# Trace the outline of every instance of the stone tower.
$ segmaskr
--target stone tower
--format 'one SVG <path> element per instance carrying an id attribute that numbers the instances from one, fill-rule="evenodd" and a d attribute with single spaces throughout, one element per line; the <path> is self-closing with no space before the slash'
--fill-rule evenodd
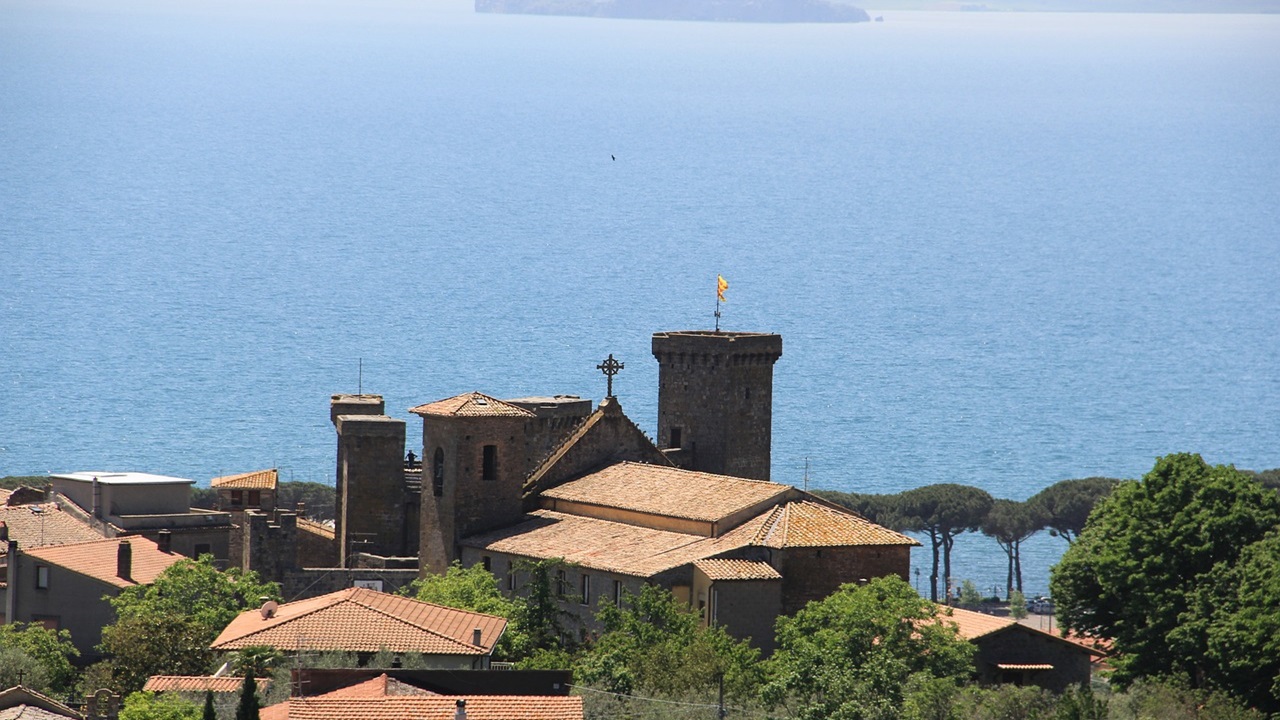
<path id="1" fill-rule="evenodd" d="M 407 537 L 406 486 L 404 463 L 406 428 L 405 421 L 385 416 L 383 398 L 378 395 L 334 395 L 331 399 L 331 419 L 337 431 L 337 459 L 335 532 L 340 563 L 344 567 L 349 564 L 349 555 L 363 551 L 384 556 L 403 556 L 411 553 L 415 543 Z"/>
<path id="2" fill-rule="evenodd" d="M 770 478 L 770 458 L 773 366 L 782 354 L 782 337 L 776 334 L 708 331 L 655 332 L 651 348 L 659 364 L 658 445 L 673 463 L 687 469 L 761 480 Z"/>

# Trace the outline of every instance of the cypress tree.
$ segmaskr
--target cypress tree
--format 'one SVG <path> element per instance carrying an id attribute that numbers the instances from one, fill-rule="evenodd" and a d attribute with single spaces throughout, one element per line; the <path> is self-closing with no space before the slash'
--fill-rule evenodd
<path id="1" fill-rule="evenodd" d="M 203 720 L 217 720 L 216 712 L 215 712 L 212 689 L 206 690 L 202 719 Z"/>
<path id="2" fill-rule="evenodd" d="M 239 703 L 236 712 L 236 720 L 259 720 L 259 704 L 256 695 L 256 682 L 253 674 L 250 672 L 246 674 Z"/>

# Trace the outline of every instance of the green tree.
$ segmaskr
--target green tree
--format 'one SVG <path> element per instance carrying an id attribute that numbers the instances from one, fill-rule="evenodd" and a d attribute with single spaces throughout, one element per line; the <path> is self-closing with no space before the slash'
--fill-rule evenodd
<path id="1" fill-rule="evenodd" d="M 120 619 L 103 629 L 99 649 L 111 657 L 112 685 L 126 695 L 140 690 L 150 675 L 160 674 L 201 675 L 207 673 L 214 657 L 209 645 L 212 639 L 205 627 L 195 620 L 180 613 L 167 612 L 153 615 L 135 614 Z"/>
<path id="2" fill-rule="evenodd" d="M 60 693 L 70 691 L 76 680 L 76 670 L 71 659 L 80 655 L 71 641 L 69 632 L 65 630 L 52 630 L 38 624 L 16 623 L 0 625 L 0 649 L 18 651 L 27 656 L 42 669 L 46 684 L 42 686 L 34 684 L 34 678 L 25 680 L 23 684 L 37 690 L 47 689 Z"/>
<path id="3" fill-rule="evenodd" d="M 516 563 L 515 570 L 528 574 L 528 579 L 521 588 L 514 620 L 522 633 L 528 637 L 527 645 L 529 653 L 564 648 L 565 620 L 572 616 L 562 607 L 552 577 L 569 566 L 561 557 L 541 560 L 523 560 Z"/>
<path id="4" fill-rule="evenodd" d="M 127 696 L 119 714 L 119 720 L 200 720 L 201 708 L 194 703 L 183 699 L 174 693 L 135 692 Z"/>
<path id="5" fill-rule="evenodd" d="M 582 655 L 574 667 L 575 676 L 584 684 L 617 693 L 674 696 L 700 691 L 705 692 L 716 689 L 721 677 L 729 695 L 738 699 L 753 696 L 763 679 L 763 668 L 759 661 L 759 651 L 746 642 L 733 639 L 719 626 L 703 627 L 699 618 L 667 590 L 654 586 L 645 586 L 639 596 L 626 594 L 622 608 L 603 602 L 596 616 L 605 631 Z"/>
<path id="6" fill-rule="evenodd" d="M 982 522 L 980 529 L 982 533 L 994 539 L 1007 556 L 1007 574 L 1006 597 L 1015 590 L 1021 592 L 1023 588 L 1020 558 L 1020 544 L 1044 528 L 1047 518 L 1041 505 L 1035 503 L 996 499 Z"/>
<path id="7" fill-rule="evenodd" d="M 974 646 L 960 638 L 954 625 L 939 619 L 946 609 L 920 598 L 908 584 L 893 576 L 875 579 L 865 586 L 845 585 L 825 600 L 812 602 L 792 617 L 779 617 L 777 624 L 778 649 L 770 662 L 773 679 L 765 686 L 764 697 L 769 703 L 796 702 L 794 716 L 802 720 L 859 720 L 897 717 L 909 687 L 919 688 L 929 677 L 965 681 L 973 671 Z"/>
<path id="8" fill-rule="evenodd" d="M 1280 496 L 1231 467 L 1207 465 L 1198 455 L 1181 454 L 1162 457 L 1141 481 L 1122 483 L 1096 507 L 1084 529 L 1052 571 L 1050 583 L 1062 625 L 1082 633 L 1113 638 L 1116 653 L 1114 679 L 1121 686 L 1139 677 L 1184 676 L 1197 686 L 1211 679 L 1208 633 L 1179 630 L 1184 626 L 1203 629 L 1207 619 L 1196 614 L 1194 601 L 1219 563 L 1231 567 L 1246 547 L 1259 540 L 1280 523 Z"/>
<path id="9" fill-rule="evenodd" d="M 259 701 L 257 697 L 257 688 L 254 674 L 246 675 L 243 683 L 239 703 L 236 711 L 235 720 L 259 720 Z"/>
<path id="10" fill-rule="evenodd" d="M 47 691 L 51 689 L 51 684 L 48 670 L 41 663 L 21 649 L 12 647 L 0 648 L 0 681 L 6 688 L 22 685 L 37 691 Z"/>
<path id="11" fill-rule="evenodd" d="M 1099 477 L 1064 480 L 1051 485 L 1030 498 L 1026 504 L 1037 508 L 1043 516 L 1044 526 L 1050 528 L 1051 534 L 1064 538 L 1070 544 L 1079 536 L 1085 526 L 1090 514 L 1098 502 L 1110 494 L 1121 481 L 1113 478 Z"/>
<path id="12" fill-rule="evenodd" d="M 274 647 L 262 645 L 244 647 L 236 653 L 231 662 L 231 666 L 234 673 L 243 676 L 268 677 L 271 672 L 284 658 L 283 653 Z"/>
<path id="13" fill-rule="evenodd" d="M 1021 619 L 1027 617 L 1028 613 L 1025 596 L 1020 590 L 1014 590 L 1008 594 L 1009 615 L 1015 619 Z"/>
<path id="14" fill-rule="evenodd" d="M 931 600 L 938 602 L 939 560 L 943 563 L 944 578 L 951 579 L 951 553 L 955 539 L 959 534 L 977 530 L 991 509 L 994 500 L 988 493 L 978 488 L 955 484 L 937 484 L 909 490 L 901 494 L 896 512 L 901 521 L 897 524 L 904 530 L 923 533 L 929 537 L 932 554 L 932 568 L 930 578 Z"/>
<path id="15" fill-rule="evenodd" d="M 277 498 L 277 506 L 285 509 L 294 510 L 299 502 L 305 503 L 306 517 L 317 520 L 333 520 L 336 503 L 336 494 L 334 486 L 322 483 L 298 481 L 286 481 L 278 483 Z"/>
<path id="16" fill-rule="evenodd" d="M 212 690 L 206 690 L 205 694 L 203 707 L 202 711 L 201 720 L 217 720 L 217 715 L 214 704 L 214 699 Z"/>

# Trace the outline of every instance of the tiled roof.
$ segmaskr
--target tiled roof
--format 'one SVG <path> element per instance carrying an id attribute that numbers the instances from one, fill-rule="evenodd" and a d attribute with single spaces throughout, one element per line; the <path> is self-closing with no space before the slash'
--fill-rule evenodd
<path id="1" fill-rule="evenodd" d="M 693 565 L 700 570 L 710 579 L 714 581 L 749 580 L 779 580 L 782 576 L 768 562 L 742 559 L 704 559 L 695 561 Z"/>
<path id="2" fill-rule="evenodd" d="M 0 504 L 7 503 L 8 500 L 13 491 L 9 489 L 0 488 Z"/>
<path id="3" fill-rule="evenodd" d="M 339 650 L 353 652 L 374 652 L 385 649 L 395 652 L 412 652 L 442 655 L 488 655 L 507 625 L 503 618 L 445 607 L 362 588 L 351 588 L 318 597 L 280 605 L 272 617 L 264 619 L 258 609 L 239 614 L 211 644 L 215 650 L 233 650 L 255 645 L 265 645 L 288 651 L 304 648 L 310 650 Z M 474 628 L 481 629 L 481 645 L 472 644 Z"/>
<path id="4" fill-rule="evenodd" d="M 314 698 L 362 698 L 396 696 L 438 695 L 438 694 L 409 684 L 388 676 L 384 673 L 376 677 L 357 683 L 314 696 Z"/>
<path id="5" fill-rule="evenodd" d="M 590 504 L 680 518 L 712 522 L 776 497 L 780 497 L 793 490 L 790 486 L 635 462 L 622 462 L 605 468 L 541 493 L 542 497 Z"/>
<path id="6" fill-rule="evenodd" d="M 865 545 L 920 545 L 916 540 L 871 522 L 853 512 L 806 499 L 790 502 L 777 506 L 767 513 L 766 521 L 757 528 L 751 544 L 775 548 L 800 547 L 823 547 Z"/>
<path id="7" fill-rule="evenodd" d="M 417 406 L 409 409 L 409 412 L 421 415 L 473 416 L 492 416 L 535 417 L 534 413 L 518 406 L 491 397 L 478 392 L 471 392 L 442 400 Z"/>
<path id="8" fill-rule="evenodd" d="M 81 716 L 77 714 L 69 715 L 53 712 L 44 708 L 20 704 L 8 708 L 0 709 L 0 720 L 65 720 L 69 717 L 78 720 Z"/>
<path id="9" fill-rule="evenodd" d="M 148 678 L 142 690 L 153 692 L 197 692 L 202 693 L 208 691 L 219 693 L 240 693 L 244 678 L 233 676 L 188 676 L 156 675 Z M 264 691 L 270 687 L 271 678 L 257 678 L 256 682 L 259 692 Z"/>
<path id="10" fill-rule="evenodd" d="M 410 696 L 348 699 L 308 698 L 294 698 L 289 701 L 288 720 L 452 720 L 455 716 L 457 700 L 465 699 L 467 720 L 584 720 L 582 698 L 573 696 L 516 696 L 493 695 L 489 696 Z"/>
<path id="11" fill-rule="evenodd" d="M 1014 671 L 1043 671 L 1054 670 L 1054 665 L 1045 663 L 1037 664 L 998 663 L 997 663 L 996 667 L 1001 670 Z"/>
<path id="12" fill-rule="evenodd" d="M 325 524 L 304 518 L 297 518 L 297 525 L 298 530 L 307 532 L 332 541 L 336 537 L 334 528 Z"/>
<path id="13" fill-rule="evenodd" d="M 140 536 L 125 537 L 35 548 L 24 551 L 24 555 L 54 565 L 59 566 L 117 587 L 128 587 L 134 585 L 152 583 L 161 572 L 175 563 L 187 559 L 178 554 L 161 552 L 155 542 Z M 116 576 L 118 549 L 123 541 L 129 541 L 131 549 L 131 571 L 129 580 Z"/>
<path id="14" fill-rule="evenodd" d="M 58 545 L 102 539 L 102 535 L 92 529 L 92 527 L 60 509 L 55 503 L 16 506 L 0 506 L 0 520 L 9 528 L 9 538 L 19 541 L 19 547 L 25 550 L 41 546 Z M 0 554 L 7 552 L 7 546 L 0 542 Z"/>
<path id="15" fill-rule="evenodd" d="M 210 482 L 210 486 L 214 488 L 237 489 L 276 489 L 278 485 L 278 470 L 270 469 L 214 478 Z"/>
<path id="16" fill-rule="evenodd" d="M 69 718 L 79 720 L 84 716 L 65 705 L 43 694 L 20 685 L 0 691 L 0 719 L 7 720 L 65 720 Z"/>
<path id="17" fill-rule="evenodd" d="M 645 577 L 732 549 L 719 539 L 655 529 L 545 510 L 530 512 L 530 519 L 501 530 L 469 537 L 462 541 L 464 545 L 504 553 L 540 559 L 560 558 L 586 568 L 635 576 Z"/>
<path id="18" fill-rule="evenodd" d="M 973 640 L 996 632 L 1017 624 L 1015 620 L 1007 617 L 1000 617 L 954 607 L 938 606 L 940 619 L 955 625 L 961 637 L 967 640 Z"/>

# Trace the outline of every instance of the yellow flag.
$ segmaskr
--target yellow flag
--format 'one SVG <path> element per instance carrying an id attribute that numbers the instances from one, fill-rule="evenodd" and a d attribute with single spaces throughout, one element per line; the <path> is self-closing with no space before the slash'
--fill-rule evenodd
<path id="1" fill-rule="evenodd" d="M 724 292 L 728 289 L 729 285 L 727 281 L 721 275 L 717 275 L 717 295 L 719 301 L 724 302 L 725 300 Z"/>

